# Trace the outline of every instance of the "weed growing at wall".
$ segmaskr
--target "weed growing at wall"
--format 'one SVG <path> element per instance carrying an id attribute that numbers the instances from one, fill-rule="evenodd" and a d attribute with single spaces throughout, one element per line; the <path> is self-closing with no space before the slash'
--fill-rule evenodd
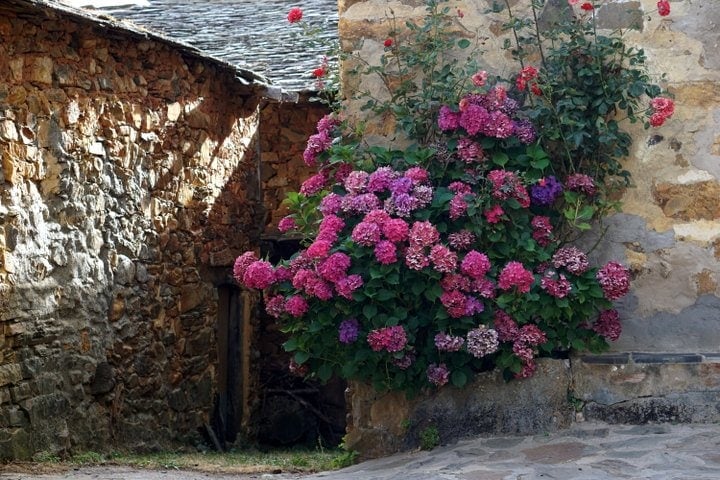
<path id="1" fill-rule="evenodd" d="M 672 114 L 672 101 L 662 96 L 645 72 L 643 53 L 627 48 L 618 34 L 602 37 L 596 33 L 593 3 L 574 5 L 572 21 L 540 35 L 533 16 L 520 20 L 507 6 L 519 67 L 514 77 L 504 80 L 479 69 L 476 63 L 455 61 L 448 51 L 470 47 L 469 41 L 448 35 L 448 17 L 461 14 L 439 0 L 427 0 L 427 17 L 421 22 L 390 28 L 379 64 L 360 67 L 358 75 L 379 75 L 388 90 L 384 96 L 362 92 L 367 110 L 388 121 L 411 140 L 410 147 L 399 149 L 367 145 L 361 129 L 339 113 L 323 118 L 308 143 L 303 160 L 318 171 L 287 199 L 294 213 L 281 222 L 279 229 L 304 235 L 306 245 L 293 259 L 273 265 L 249 251 L 237 259 L 233 274 L 243 286 L 263 290 L 266 312 L 279 319 L 290 338 L 283 347 L 293 355 L 291 370 L 325 380 L 334 375 L 370 382 L 379 390 L 404 390 L 412 394 L 426 387 L 463 386 L 479 371 L 500 367 L 507 378 L 532 376 L 537 357 L 571 349 L 601 352 L 621 334 L 620 319 L 611 303 L 629 292 L 629 271 L 618 262 L 591 266 L 586 253 L 566 242 L 610 210 L 605 187 L 617 181 L 630 182 L 619 161 L 628 152 L 630 137 L 620 129 L 619 114 L 656 125 Z M 531 14 L 544 5 L 535 1 Z"/>

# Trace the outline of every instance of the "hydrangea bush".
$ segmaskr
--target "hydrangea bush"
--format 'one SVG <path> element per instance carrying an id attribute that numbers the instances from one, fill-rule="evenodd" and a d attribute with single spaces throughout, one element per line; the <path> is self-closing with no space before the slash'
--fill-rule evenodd
<path id="1" fill-rule="evenodd" d="M 503 81 L 478 70 L 467 72 L 467 65 L 454 64 L 450 69 L 436 57 L 425 55 L 420 63 L 426 79 L 445 72 L 447 78 L 467 77 L 440 94 L 422 88 L 406 89 L 402 95 L 391 94 L 384 111 L 394 111 L 399 117 L 397 123 L 416 142 L 402 150 L 365 146 L 357 130 L 338 113 L 322 118 L 304 153 L 304 161 L 319 171 L 287 198 L 294 212 L 279 223 L 280 231 L 303 235 L 305 246 L 289 260 L 273 265 L 248 251 L 235 261 L 234 276 L 242 286 L 262 290 L 267 313 L 280 321 L 290 338 L 283 347 L 292 354 L 291 371 L 327 380 L 333 375 L 369 382 L 380 390 L 403 390 L 412 393 L 426 387 L 440 387 L 449 383 L 462 388 L 476 372 L 500 367 L 507 378 L 532 376 L 537 358 L 573 349 L 600 352 L 620 336 L 621 323 L 612 303 L 629 292 L 629 270 L 617 262 L 591 266 L 587 253 L 566 242 L 568 232 L 586 227 L 605 201 L 603 179 L 618 172 L 585 167 L 586 162 L 574 162 L 572 168 L 556 156 L 558 138 L 537 127 L 537 103 L 562 101 L 547 93 L 546 70 L 524 65 L 514 78 Z M 411 24 L 409 45 L 430 45 L 443 30 Z M 648 122 L 656 124 L 653 114 L 672 115 L 672 102 L 665 97 L 646 98 Z M 394 30 L 385 42 L 385 56 L 402 66 L 407 61 Z M 440 2 L 429 0 L 426 24 L 437 24 L 450 10 Z M 659 88 L 647 83 L 642 92 L 659 92 Z M 434 42 L 444 49 L 450 40 L 443 35 L 443 42 Z M 417 54 L 409 64 L 418 67 Z M 300 21 L 297 11 L 289 21 Z"/>

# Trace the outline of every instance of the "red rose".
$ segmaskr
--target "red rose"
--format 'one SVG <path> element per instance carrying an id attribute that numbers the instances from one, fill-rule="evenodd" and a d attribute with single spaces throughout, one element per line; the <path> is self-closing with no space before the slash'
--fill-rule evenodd
<path id="1" fill-rule="evenodd" d="M 591 11 L 594 10 L 594 6 L 590 2 L 586 2 L 582 4 L 580 8 L 583 10 L 587 11 Z"/>
<path id="2" fill-rule="evenodd" d="M 384 45 L 386 48 L 390 48 L 393 44 L 393 40 L 392 38 L 388 38 L 384 41 Z"/>
<path id="3" fill-rule="evenodd" d="M 668 1 L 666 0 L 661 0 L 657 2 L 657 6 L 658 12 L 660 16 L 666 16 L 670 14 L 670 5 Z"/>
<path id="4" fill-rule="evenodd" d="M 325 67 L 323 66 L 324 67 L 319 67 L 313 70 L 312 75 L 314 77 L 319 78 L 324 77 L 327 71 Z"/>
<path id="5" fill-rule="evenodd" d="M 292 8 L 291 8 L 287 16 L 287 20 L 291 23 L 296 23 L 302 20 L 303 14 L 302 10 L 298 7 L 294 7 Z"/>

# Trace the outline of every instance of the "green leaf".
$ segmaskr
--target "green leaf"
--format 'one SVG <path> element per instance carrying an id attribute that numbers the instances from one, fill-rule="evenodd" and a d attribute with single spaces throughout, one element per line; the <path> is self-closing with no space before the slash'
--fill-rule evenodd
<path id="1" fill-rule="evenodd" d="M 451 381 L 454 386 L 461 388 L 465 386 L 467 382 L 467 376 L 464 372 L 460 370 L 455 370 L 451 375 Z"/>
<path id="2" fill-rule="evenodd" d="M 469 40 L 465 39 L 462 39 L 458 41 L 457 44 L 459 48 L 464 49 L 468 48 L 471 44 Z"/>
<path id="3" fill-rule="evenodd" d="M 310 358 L 310 354 L 307 352 L 301 351 L 299 351 L 295 353 L 294 357 L 295 361 L 299 364 L 303 364 L 304 363 Z"/>
<path id="4" fill-rule="evenodd" d="M 291 338 L 284 343 L 283 342 L 283 347 L 286 352 L 291 352 L 297 350 L 298 346 L 298 341 L 296 337 L 291 337 Z"/>
<path id="5" fill-rule="evenodd" d="M 363 315 L 369 320 L 373 320 L 377 314 L 377 307 L 373 304 L 368 304 L 363 307 Z"/>
<path id="6" fill-rule="evenodd" d="M 331 378 L 333 370 L 331 366 L 329 364 L 325 363 L 321 365 L 320 366 L 317 371 L 317 375 L 321 382 L 325 383 Z"/>

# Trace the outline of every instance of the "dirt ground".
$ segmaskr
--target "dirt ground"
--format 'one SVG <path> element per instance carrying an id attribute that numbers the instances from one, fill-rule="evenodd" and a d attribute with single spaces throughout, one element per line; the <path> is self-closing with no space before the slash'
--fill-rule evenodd
<path id="1" fill-rule="evenodd" d="M 300 479 L 308 474 L 301 473 L 285 473 L 281 472 L 273 473 L 223 472 L 212 472 L 172 469 L 153 470 L 111 465 L 88 467 L 75 467 L 58 464 L 13 463 L 0 466 L 0 480 L 64 480 L 68 479 L 79 480 L 293 480 Z"/>

